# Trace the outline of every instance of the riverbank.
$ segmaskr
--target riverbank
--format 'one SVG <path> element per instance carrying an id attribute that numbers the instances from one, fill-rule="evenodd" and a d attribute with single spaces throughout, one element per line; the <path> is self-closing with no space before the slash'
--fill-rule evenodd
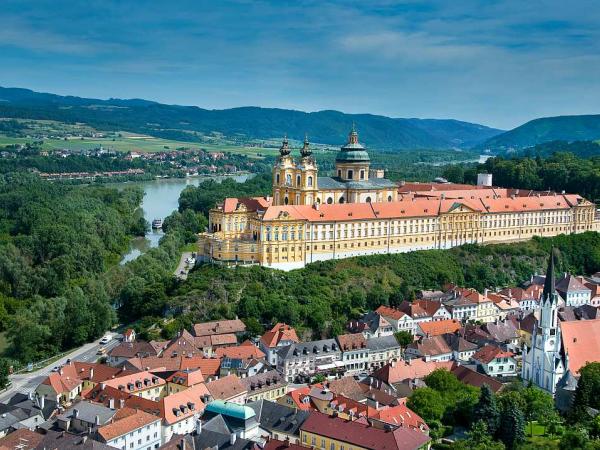
<path id="1" fill-rule="evenodd" d="M 132 186 L 141 188 L 144 194 L 141 206 L 145 220 L 149 223 L 158 218 L 163 220 L 179 207 L 179 198 L 182 191 L 189 186 L 197 186 L 204 181 L 211 180 L 219 182 L 225 179 L 233 179 L 240 183 L 254 176 L 251 172 L 246 172 L 227 175 L 192 176 L 183 178 L 157 178 L 150 181 L 128 181 L 111 185 L 121 189 Z M 164 235 L 163 230 L 150 230 L 145 237 L 136 238 L 131 241 L 129 250 L 123 256 L 120 262 L 121 266 L 139 257 L 150 249 L 158 246 L 160 240 Z"/>

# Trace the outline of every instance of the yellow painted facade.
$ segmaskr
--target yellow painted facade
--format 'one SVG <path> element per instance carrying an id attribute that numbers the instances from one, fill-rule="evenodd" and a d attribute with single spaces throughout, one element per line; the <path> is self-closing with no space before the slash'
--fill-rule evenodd
<path id="1" fill-rule="evenodd" d="M 300 164 L 295 164 L 285 141 L 279 158 L 273 170 L 273 197 L 257 199 L 227 199 L 209 212 L 209 232 L 200 234 L 199 254 L 204 260 L 228 264 L 257 264 L 285 270 L 300 268 L 311 262 L 365 255 L 405 252 L 426 249 L 444 249 L 468 243 L 480 244 L 523 241 L 534 237 L 597 231 L 600 227 L 594 204 L 578 196 L 548 193 L 525 197 L 494 195 L 485 199 L 473 196 L 467 199 L 422 198 L 412 195 L 398 196 L 398 186 L 382 178 L 379 170 L 376 178 L 370 178 L 368 157 L 353 130 L 347 145 L 340 152 L 342 156 L 336 164 L 338 178 L 318 177 L 318 169 L 305 141 Z M 493 314 L 482 306 L 478 314 L 484 322 Z"/>

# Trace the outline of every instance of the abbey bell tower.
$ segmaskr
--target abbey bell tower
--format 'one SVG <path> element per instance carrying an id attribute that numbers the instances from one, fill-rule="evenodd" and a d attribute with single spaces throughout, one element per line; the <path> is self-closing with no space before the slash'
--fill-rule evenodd
<path id="1" fill-rule="evenodd" d="M 305 137 L 304 144 L 300 151 L 301 158 L 298 163 L 292 158 L 287 137 L 285 137 L 280 148 L 280 155 L 277 160 L 273 170 L 273 205 L 312 205 L 317 199 L 316 193 L 318 189 L 317 182 L 317 178 L 318 168 L 316 162 L 312 156 L 312 151 L 307 137 Z"/>

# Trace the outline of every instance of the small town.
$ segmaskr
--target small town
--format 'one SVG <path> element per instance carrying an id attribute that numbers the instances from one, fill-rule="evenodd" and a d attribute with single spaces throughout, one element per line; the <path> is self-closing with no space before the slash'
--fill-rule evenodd
<path id="1" fill-rule="evenodd" d="M 421 291 L 416 300 L 393 307 L 384 305 L 347 324 L 347 333 L 329 339 L 302 341 L 293 327 L 279 322 L 261 336 L 252 336 L 240 319 L 198 323 L 168 341 L 142 341 L 130 327 L 119 338 L 108 335 L 101 340 L 94 362 L 74 359 L 57 366 L 29 393 L 17 392 L 1 404 L 0 448 L 112 448 L 141 450 L 154 449 L 332 449 L 429 449 L 433 439 L 428 422 L 411 408 L 416 394 L 442 373 L 461 384 L 497 395 L 519 383 L 528 383 L 554 396 L 555 409 L 567 414 L 572 407 L 581 367 L 600 360 L 598 349 L 578 346 L 576 341 L 595 342 L 600 341 L 600 273 L 589 277 L 556 273 L 554 253 L 549 257 L 547 274 L 534 274 L 520 285 L 492 293 L 451 285 L 443 291 Z M 453 434 L 443 439 L 452 443 Z M 453 431 L 460 436 L 460 426 Z"/>

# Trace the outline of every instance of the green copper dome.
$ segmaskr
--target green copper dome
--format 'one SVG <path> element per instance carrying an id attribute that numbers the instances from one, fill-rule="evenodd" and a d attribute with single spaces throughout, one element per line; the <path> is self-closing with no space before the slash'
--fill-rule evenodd
<path id="1" fill-rule="evenodd" d="M 358 141 L 358 135 L 353 125 L 353 128 L 349 135 L 349 139 L 347 144 L 343 146 L 336 156 L 336 162 L 369 162 L 370 158 L 366 150 Z"/>

